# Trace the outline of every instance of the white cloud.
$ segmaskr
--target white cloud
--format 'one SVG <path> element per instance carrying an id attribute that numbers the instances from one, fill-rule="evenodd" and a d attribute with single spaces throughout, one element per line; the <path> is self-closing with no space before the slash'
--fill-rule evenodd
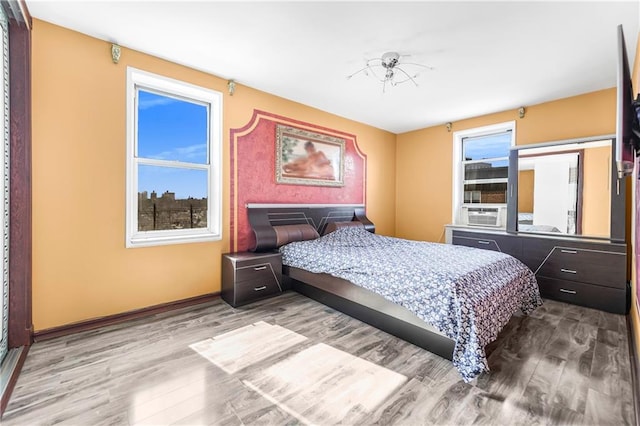
<path id="1" fill-rule="evenodd" d="M 143 110 L 151 108 L 157 106 L 162 106 L 172 104 L 179 101 L 178 100 L 166 97 L 158 97 L 153 99 L 138 100 L 138 109 Z"/>
<path id="2" fill-rule="evenodd" d="M 207 143 L 197 144 L 184 147 L 179 147 L 172 150 L 164 151 L 154 155 L 150 156 L 150 158 L 162 160 L 184 161 L 188 161 L 198 159 L 206 158 L 207 150 Z"/>

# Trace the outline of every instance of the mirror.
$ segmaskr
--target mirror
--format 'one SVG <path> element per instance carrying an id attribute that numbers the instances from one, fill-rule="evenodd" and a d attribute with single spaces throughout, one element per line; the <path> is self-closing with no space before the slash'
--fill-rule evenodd
<path id="1" fill-rule="evenodd" d="M 521 232 L 558 234 L 604 238 L 610 238 L 611 221 L 612 139 L 605 139 L 530 147 L 518 147 L 517 152 L 517 212 L 516 231 Z"/>

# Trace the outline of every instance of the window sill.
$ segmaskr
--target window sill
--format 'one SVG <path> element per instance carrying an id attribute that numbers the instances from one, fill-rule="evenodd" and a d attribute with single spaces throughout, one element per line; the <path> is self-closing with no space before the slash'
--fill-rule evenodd
<path id="1" fill-rule="evenodd" d="M 126 242 L 126 248 L 150 247 L 155 246 L 169 245 L 206 242 L 220 241 L 222 238 L 222 234 L 207 232 L 207 233 L 171 235 L 147 235 L 143 236 L 141 235 L 128 238 Z"/>

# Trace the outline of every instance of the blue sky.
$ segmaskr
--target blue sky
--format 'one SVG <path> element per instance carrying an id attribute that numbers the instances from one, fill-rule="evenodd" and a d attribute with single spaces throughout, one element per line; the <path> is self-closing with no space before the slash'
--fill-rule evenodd
<path id="1" fill-rule="evenodd" d="M 140 90 L 138 94 L 138 157 L 203 164 L 207 164 L 207 126 L 208 114 L 206 106 L 185 101 Z M 146 191 L 150 193 L 155 190 L 160 195 L 166 191 L 175 192 L 177 198 L 202 198 L 207 196 L 207 176 L 206 171 L 142 165 L 138 168 L 138 192 Z"/>
<path id="2" fill-rule="evenodd" d="M 468 159 L 477 160 L 500 157 L 508 157 L 511 144 L 512 133 L 510 132 L 494 135 L 490 135 L 481 137 L 463 138 L 463 157 Z"/>

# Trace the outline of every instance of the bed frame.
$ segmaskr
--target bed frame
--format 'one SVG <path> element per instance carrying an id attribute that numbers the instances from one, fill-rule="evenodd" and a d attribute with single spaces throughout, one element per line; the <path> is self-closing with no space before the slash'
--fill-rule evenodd
<path id="1" fill-rule="evenodd" d="M 451 361 L 455 342 L 450 339 L 403 307 L 387 300 L 381 296 L 345 280 L 326 274 L 316 274 L 301 269 L 284 266 L 283 271 L 284 278 L 295 291 L 357 319 L 445 358 Z M 283 225 L 312 224 L 321 236 L 329 222 L 360 221 L 368 231 L 375 232 L 374 224 L 366 217 L 364 205 L 303 205 L 281 204 L 247 204 L 248 217 L 256 238 L 256 245 L 252 251 L 267 251 L 276 249 L 276 233 L 273 226 Z"/>

